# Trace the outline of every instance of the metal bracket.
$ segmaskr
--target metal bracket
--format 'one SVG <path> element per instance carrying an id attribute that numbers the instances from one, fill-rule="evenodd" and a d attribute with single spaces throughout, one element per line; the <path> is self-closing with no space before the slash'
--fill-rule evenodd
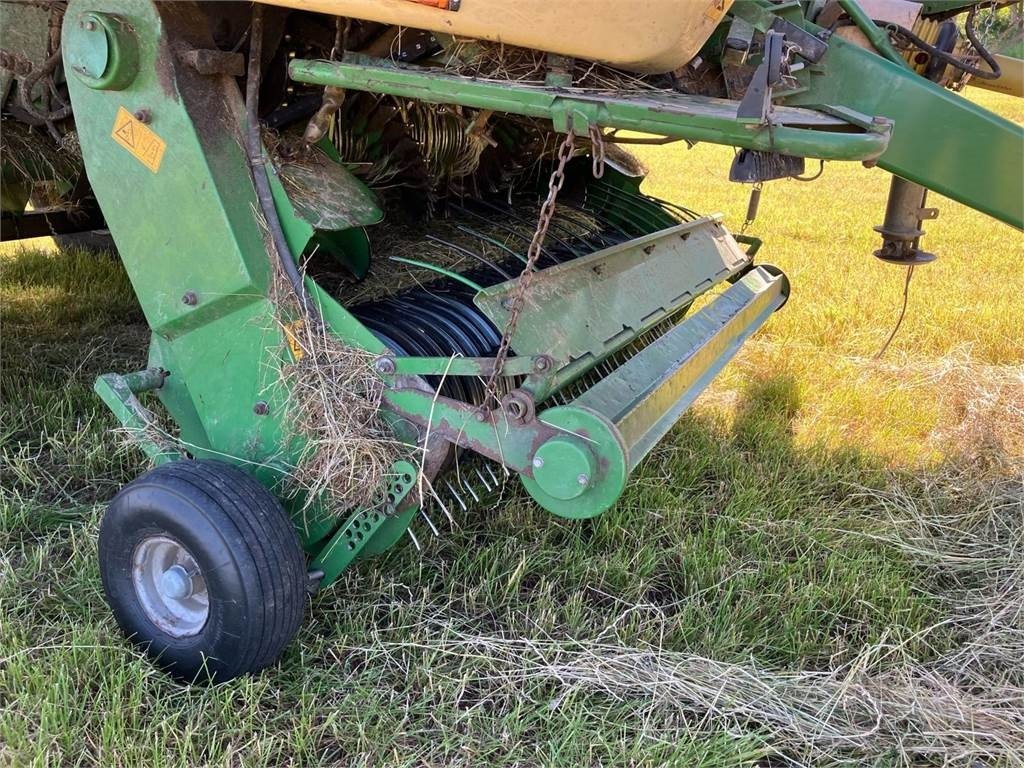
<path id="1" fill-rule="evenodd" d="M 406 500 L 412 498 L 408 495 L 415 487 L 418 469 L 408 461 L 397 461 L 392 468 L 392 479 L 384 508 L 358 509 L 352 514 L 315 556 L 310 567 L 312 571 L 323 572 L 317 588 L 325 587 L 333 583 L 349 564 L 355 560 L 376 534 L 396 513 Z"/>
<path id="2" fill-rule="evenodd" d="M 764 54 L 762 62 L 757 68 L 737 111 L 737 118 L 741 120 L 752 119 L 761 124 L 767 123 L 772 110 L 772 92 L 774 87 L 782 82 L 782 66 L 784 34 L 768 30 L 765 34 L 764 43 Z"/>
<path id="3" fill-rule="evenodd" d="M 136 395 L 161 388 L 169 372 L 159 368 L 150 368 L 124 375 L 112 373 L 104 374 L 98 377 L 94 385 L 94 390 L 100 397 L 143 452 L 157 465 L 185 458 L 181 451 L 170 447 L 159 440 L 154 430 L 155 416 L 141 404 Z"/>

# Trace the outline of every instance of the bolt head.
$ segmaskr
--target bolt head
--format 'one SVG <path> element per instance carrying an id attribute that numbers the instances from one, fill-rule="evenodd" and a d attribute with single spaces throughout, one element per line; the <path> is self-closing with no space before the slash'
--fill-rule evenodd
<path id="1" fill-rule="evenodd" d="M 150 123 L 152 119 L 152 113 L 147 109 L 139 109 L 134 112 L 133 115 L 135 119 L 144 124 Z"/>
<path id="2" fill-rule="evenodd" d="M 396 369 L 395 361 L 387 357 L 381 357 L 376 360 L 374 365 L 376 372 L 383 374 L 393 374 Z"/>
<path id="3" fill-rule="evenodd" d="M 198 303 L 198 297 L 195 292 L 190 290 L 184 293 L 182 297 L 182 303 L 188 306 L 196 306 Z"/>
<path id="4" fill-rule="evenodd" d="M 511 311 L 514 305 L 514 299 L 511 297 L 505 297 L 501 302 L 501 307 L 507 311 Z"/>
<path id="5" fill-rule="evenodd" d="M 578 485 L 585 487 L 589 485 L 590 479 L 588 475 L 584 474 L 579 474 L 577 478 Z"/>
<path id="6" fill-rule="evenodd" d="M 97 25 L 96 25 L 95 21 L 91 20 L 87 20 L 82 22 L 81 27 L 87 31 L 91 32 L 96 30 Z"/>
<path id="7" fill-rule="evenodd" d="M 181 600 L 190 596 L 192 592 L 192 582 L 191 578 L 185 569 L 180 565 L 174 565 L 164 572 L 160 578 L 160 582 L 159 587 L 162 594 L 167 597 L 176 600 Z"/>
<path id="8" fill-rule="evenodd" d="M 539 469 L 544 466 L 544 461 L 542 457 L 537 456 L 533 458 L 532 464 L 534 468 Z"/>
<path id="9" fill-rule="evenodd" d="M 256 415 L 266 415 L 269 411 L 269 407 L 266 401 L 259 401 L 254 405 L 253 410 Z"/>

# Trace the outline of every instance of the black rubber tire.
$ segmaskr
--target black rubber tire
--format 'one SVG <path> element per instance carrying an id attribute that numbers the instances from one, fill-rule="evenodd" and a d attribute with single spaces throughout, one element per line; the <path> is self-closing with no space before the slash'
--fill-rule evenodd
<path id="1" fill-rule="evenodd" d="M 155 468 L 124 487 L 111 502 L 101 523 L 98 546 L 100 570 L 106 598 L 121 629 L 160 665 L 178 679 L 222 681 L 261 669 L 275 662 L 301 626 L 307 595 L 307 572 L 303 552 L 294 528 L 277 499 L 253 477 L 223 462 L 182 460 Z M 134 549 L 145 537 L 166 535 L 185 547 L 196 561 L 205 580 L 209 598 L 209 617 L 196 635 L 178 638 L 164 632 L 146 615 L 132 581 Z"/>

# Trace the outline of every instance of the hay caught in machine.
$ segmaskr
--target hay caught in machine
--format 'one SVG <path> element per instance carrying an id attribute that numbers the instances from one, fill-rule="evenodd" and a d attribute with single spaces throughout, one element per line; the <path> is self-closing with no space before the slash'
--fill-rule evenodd
<path id="1" fill-rule="evenodd" d="M 305 496 L 306 505 L 322 499 L 336 509 L 380 506 L 387 491 L 390 470 L 398 459 L 410 454 L 410 447 L 398 441 L 381 417 L 380 404 L 384 386 L 372 369 L 373 355 L 345 344 L 324 331 L 314 329 L 304 322 L 288 326 L 287 333 L 294 349 L 300 350 L 297 359 L 282 366 L 281 376 L 289 392 L 287 405 L 288 423 L 293 437 L 306 442 L 290 478 L 294 488 Z"/>
<path id="2" fill-rule="evenodd" d="M 552 57 L 542 51 L 485 41 L 460 39 L 442 53 L 443 69 L 448 72 L 478 79 L 544 85 L 548 76 L 552 71 Z M 572 88 L 607 91 L 624 90 L 671 90 L 672 84 L 670 77 L 659 75 L 641 75 L 624 71 L 598 62 L 575 60 L 567 60 L 563 74 L 570 79 Z"/>

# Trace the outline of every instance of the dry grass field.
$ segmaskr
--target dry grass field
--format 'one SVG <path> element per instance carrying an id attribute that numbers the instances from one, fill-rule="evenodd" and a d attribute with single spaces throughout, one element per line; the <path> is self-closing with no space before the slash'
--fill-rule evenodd
<path id="1" fill-rule="evenodd" d="M 883 357 L 875 358 L 900 312 L 905 272 L 873 259 L 888 182 L 882 171 L 832 163 L 816 183 L 769 182 L 752 232 L 766 240 L 759 257 L 786 270 L 793 295 L 644 464 L 635 484 L 614 511 L 584 524 L 554 519 L 518 495 L 458 520 L 458 527 L 355 566 L 337 586 L 314 597 L 306 625 L 277 668 L 214 687 L 180 687 L 164 677 L 121 638 L 103 601 L 95 558 L 95 534 L 106 500 L 143 468 L 142 455 L 110 433 L 114 423 L 90 390 L 96 374 L 144 365 L 147 332 L 119 262 L 36 243 L 0 254 L 0 474 L 0 765 L 205 766 L 355 765 L 376 766 L 539 766 L 1024 765 L 1024 235 L 945 199 L 925 241 L 941 258 L 913 275 L 904 325 Z M 722 211 L 733 230 L 743 223 L 747 190 L 726 181 L 730 148 L 677 145 L 641 153 L 652 171 L 646 190 L 702 211 Z M 991 109 L 1024 123 L 1021 100 L 971 94 Z"/>

